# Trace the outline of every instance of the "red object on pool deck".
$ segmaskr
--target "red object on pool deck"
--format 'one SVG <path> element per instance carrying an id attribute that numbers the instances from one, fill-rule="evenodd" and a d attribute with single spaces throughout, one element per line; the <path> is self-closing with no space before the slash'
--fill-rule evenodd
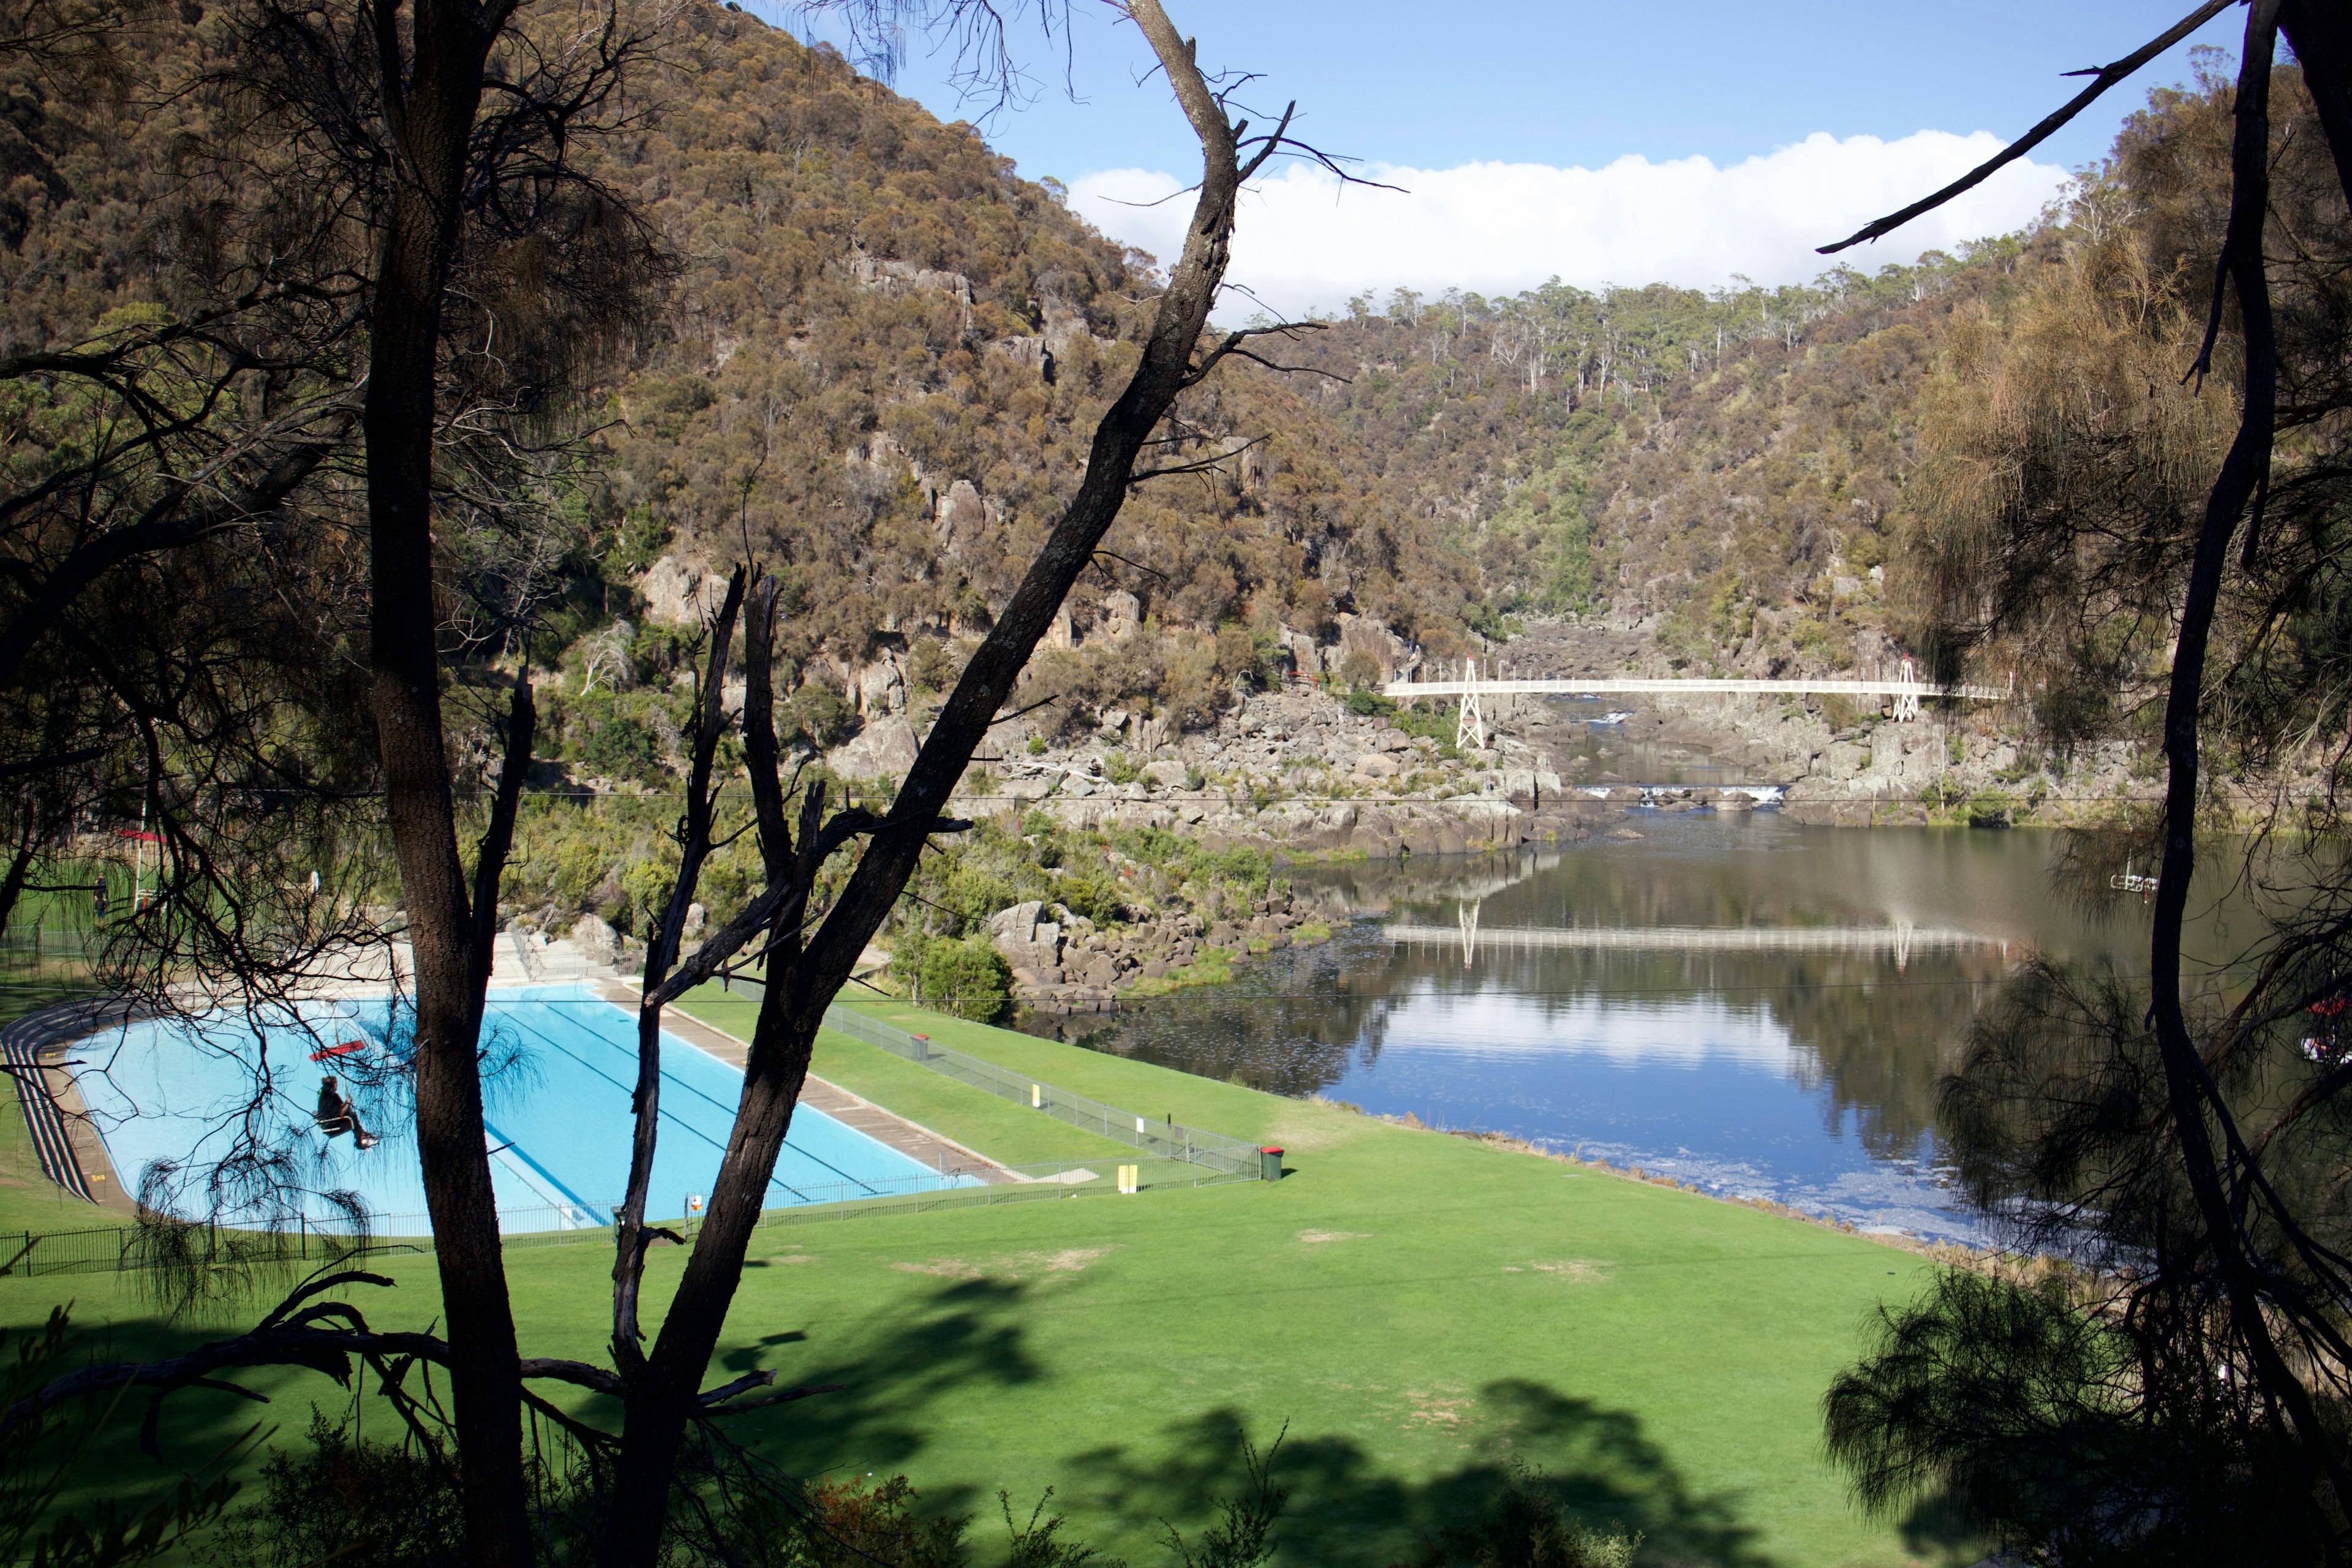
<path id="1" fill-rule="evenodd" d="M 310 1053 L 310 1059 L 315 1062 L 323 1061 L 352 1054 L 366 1049 L 366 1042 L 362 1040 L 351 1040 Z"/>

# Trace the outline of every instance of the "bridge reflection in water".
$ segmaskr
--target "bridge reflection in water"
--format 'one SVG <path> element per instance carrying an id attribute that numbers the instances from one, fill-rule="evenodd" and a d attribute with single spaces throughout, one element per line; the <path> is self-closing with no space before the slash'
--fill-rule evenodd
<path id="1" fill-rule="evenodd" d="M 1460 905 L 1455 927 L 1392 921 L 1382 929 L 1391 943 L 1460 949 L 1465 969 L 1473 964 L 1480 949 L 1645 952 L 1678 951 L 1736 953 L 1801 952 L 1892 955 L 1900 973 L 1915 953 L 1997 950 L 2006 963 L 2011 944 L 2008 939 L 1956 929 L 1909 924 L 1825 926 L 1732 927 L 1677 926 L 1532 928 L 1510 926 L 1481 930 L 1478 903 Z"/>

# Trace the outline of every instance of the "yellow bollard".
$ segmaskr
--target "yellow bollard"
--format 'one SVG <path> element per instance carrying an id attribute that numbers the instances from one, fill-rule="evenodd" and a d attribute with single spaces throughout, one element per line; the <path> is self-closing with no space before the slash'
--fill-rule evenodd
<path id="1" fill-rule="evenodd" d="M 1032 1102 L 1033 1108 L 1043 1109 L 1042 1086 L 1033 1083 L 1032 1088 Z"/>

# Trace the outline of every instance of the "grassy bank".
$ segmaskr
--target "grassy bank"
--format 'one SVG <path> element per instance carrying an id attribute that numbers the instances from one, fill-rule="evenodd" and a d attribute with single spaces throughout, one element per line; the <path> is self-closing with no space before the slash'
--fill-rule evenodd
<path id="1" fill-rule="evenodd" d="M 1895 1533 L 1855 1518 L 1818 1454 L 1817 1399 L 1875 1301 L 1913 1292 L 1924 1265 L 1909 1254 L 1737 1206 L 884 1003 L 876 1015 L 1055 1085 L 1134 1110 L 1284 1145 L 1293 1173 L 1280 1183 L 1047 1202 L 763 1230 L 733 1315 L 725 1372 L 767 1364 L 787 1379 L 849 1386 L 759 1417 L 769 1453 L 801 1472 L 908 1472 L 931 1505 L 992 1515 L 1000 1485 L 1024 1507 L 1051 1484 L 1083 1537 L 1146 1565 L 1162 1561 L 1161 1520 L 1193 1528 L 1230 1478 L 1238 1426 L 1266 1441 L 1287 1422 L 1282 1468 L 1294 1491 L 1284 1562 L 1377 1565 L 1398 1560 L 1420 1529 L 1519 1460 L 1564 1477 L 1592 1520 L 1643 1530 L 1647 1561 L 1839 1566 L 1910 1562 Z M 817 1071 L 1000 1159 L 1093 1158 L 1114 1147 L 864 1046 L 826 1036 Z M 530 1350 L 602 1359 L 610 1258 L 593 1245 L 516 1249 L 510 1275 Z M 117 1352 L 143 1353 L 192 1331 L 164 1331 L 116 1276 L 0 1279 L 0 1317 L 26 1324 L 70 1294 L 85 1321 L 111 1321 Z M 428 1322 L 438 1305 L 429 1258 L 394 1258 L 370 1315 L 385 1326 Z M 283 1437 L 349 1396 L 323 1379 L 268 1378 Z M 185 1434 L 181 1456 L 253 1419 L 252 1407 L 196 1391 L 181 1408 L 212 1425 Z M 30 1189 L 0 1187 L 0 1224 L 37 1210 L 50 1225 L 60 1206 Z M 691 1009 L 722 1029 L 748 1029 L 747 1003 L 697 999 Z M 683 1258 L 656 1252 L 648 1296 L 661 1300 Z M 0 1150 L 22 1174 L 21 1120 Z M 974 1532 L 987 1563 L 1002 1540 L 992 1525 Z"/>

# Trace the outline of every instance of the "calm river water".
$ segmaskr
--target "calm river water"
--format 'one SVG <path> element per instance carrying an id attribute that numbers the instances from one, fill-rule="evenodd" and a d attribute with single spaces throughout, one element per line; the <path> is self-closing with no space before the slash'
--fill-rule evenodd
<path id="1" fill-rule="evenodd" d="M 1445 1127 L 1485 1129 L 1675 1176 L 1718 1193 L 1767 1197 L 1868 1226 L 1956 1239 L 1975 1234 L 1941 1179 L 1934 1090 L 1972 1015 L 2016 963 L 2034 949 L 2145 971 L 2147 919 L 2137 899 L 2119 898 L 2102 919 L 2053 894 L 2047 833 L 1806 827 L 1772 814 L 1640 813 L 1624 817 L 1641 839 L 1594 838 L 1555 853 L 1321 868 L 1295 878 L 1365 911 L 1326 945 L 1269 955 L 1234 984 L 1131 1005 L 1108 1019 L 1033 1021 L 1091 1047 L 1295 1096 L 1315 1093 Z"/>

